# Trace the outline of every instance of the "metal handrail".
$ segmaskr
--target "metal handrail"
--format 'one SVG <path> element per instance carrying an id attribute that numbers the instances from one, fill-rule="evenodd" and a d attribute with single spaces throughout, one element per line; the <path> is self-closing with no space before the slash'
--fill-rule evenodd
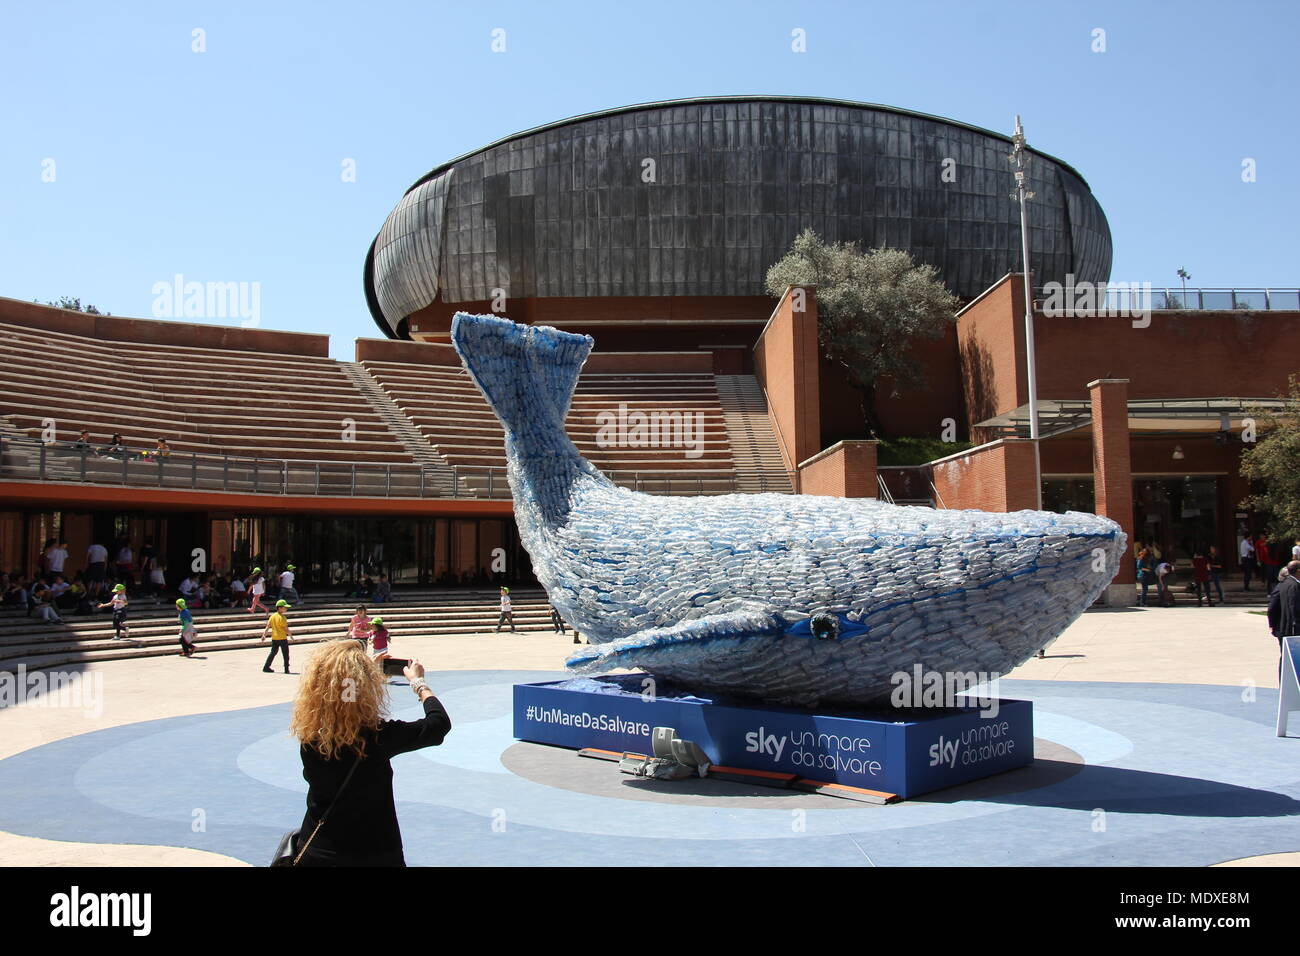
<path id="1" fill-rule="evenodd" d="M 95 485 L 135 486 L 287 496 L 510 499 L 512 495 L 503 467 L 456 465 L 442 470 L 418 464 L 370 463 L 351 461 L 274 459 L 171 451 L 166 457 L 127 448 L 94 447 L 80 443 L 50 442 L 0 435 L 0 479 L 74 482 Z M 736 492 L 737 476 L 734 472 L 679 469 L 675 470 L 606 472 L 616 484 L 660 494 L 726 494 Z"/>
<path id="2" fill-rule="evenodd" d="M 1232 287 L 1198 287 L 1194 288 L 1160 287 L 1134 283 L 1115 283 L 1106 285 L 1103 295 L 1104 306 L 1099 303 L 1097 307 L 1110 310 L 1133 309 L 1145 294 L 1150 296 L 1150 302 L 1141 307 L 1155 311 L 1300 311 L 1300 288 Z M 1034 297 L 1045 301 L 1051 293 L 1044 288 L 1035 289 Z M 1081 284 L 1076 284 L 1074 290 L 1076 294 L 1081 290 Z"/>

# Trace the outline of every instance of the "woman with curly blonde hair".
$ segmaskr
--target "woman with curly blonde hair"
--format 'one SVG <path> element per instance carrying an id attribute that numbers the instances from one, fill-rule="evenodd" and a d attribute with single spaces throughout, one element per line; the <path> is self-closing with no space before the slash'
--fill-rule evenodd
<path id="1" fill-rule="evenodd" d="M 423 665 L 414 660 L 403 670 L 424 709 L 424 718 L 412 722 L 386 719 L 388 686 L 381 668 L 366 653 L 362 643 L 352 638 L 322 643 L 303 674 L 295 702 L 290 731 L 299 739 L 304 778 L 308 781 L 307 809 L 294 852 L 301 866 L 405 866 L 392 786 L 392 756 L 440 744 L 452 727 L 446 711 L 425 682 Z"/>

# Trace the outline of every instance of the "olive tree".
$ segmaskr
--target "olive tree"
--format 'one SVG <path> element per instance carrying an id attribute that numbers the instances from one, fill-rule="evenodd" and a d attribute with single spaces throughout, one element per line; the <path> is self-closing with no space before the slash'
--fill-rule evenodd
<path id="1" fill-rule="evenodd" d="M 944 286 L 935 267 L 915 263 L 908 251 L 886 248 L 862 250 L 856 242 L 827 243 L 809 228 L 797 237 L 788 253 L 768 269 L 765 282 L 768 292 L 779 299 L 789 285 L 816 285 L 820 346 L 828 361 L 845 368 L 849 382 L 860 392 L 864 422 L 872 437 L 882 437 L 875 405 L 879 389 L 886 383 L 891 397 L 925 385 L 921 370 L 909 348 L 916 338 L 937 338 L 954 322 L 959 300 Z"/>

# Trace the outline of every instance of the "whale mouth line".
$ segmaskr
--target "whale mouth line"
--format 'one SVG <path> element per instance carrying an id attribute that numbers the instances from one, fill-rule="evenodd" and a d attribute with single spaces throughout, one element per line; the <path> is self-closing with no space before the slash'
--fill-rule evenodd
<path id="1" fill-rule="evenodd" d="M 763 637 L 778 639 L 790 637 L 834 644 L 855 641 L 881 642 L 885 637 L 871 635 L 872 626 L 865 619 L 902 607 L 915 605 L 979 591 L 1044 569 L 1035 562 L 1032 566 L 1012 571 L 970 587 L 958 588 L 937 594 L 897 601 L 872 610 L 857 621 L 849 620 L 855 627 L 848 633 L 828 639 L 816 637 L 812 634 L 794 633 L 788 628 L 780 632 L 765 631 L 753 634 L 704 632 L 697 634 L 675 634 L 670 638 L 655 636 L 640 642 L 611 647 L 615 642 L 594 646 L 571 655 L 566 660 L 566 667 L 578 669 L 604 659 L 614 662 L 623 655 L 674 646 L 690 645 L 697 646 L 721 640 L 742 641 Z M 1084 552 L 1050 567 L 1060 567 L 1069 562 L 1077 562 L 1092 559 L 1091 555 Z M 1098 533 L 1075 536 L 1079 538 L 1102 538 L 1115 540 L 1115 533 Z M 601 647 L 609 649 L 602 653 Z"/>

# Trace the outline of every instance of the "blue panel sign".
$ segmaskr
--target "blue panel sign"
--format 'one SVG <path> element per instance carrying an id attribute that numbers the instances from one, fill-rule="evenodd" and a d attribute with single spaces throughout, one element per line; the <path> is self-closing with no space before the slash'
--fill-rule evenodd
<path id="1" fill-rule="evenodd" d="M 1277 736 L 1286 736 L 1289 717 L 1290 713 L 1300 710 L 1300 637 L 1289 636 L 1282 638 L 1279 701 L 1277 723 Z"/>
<path id="2" fill-rule="evenodd" d="M 789 773 L 820 782 L 835 782 L 909 797 L 1029 764 L 1033 757 L 1032 705 L 1027 701 L 1003 700 L 983 713 L 979 708 L 908 711 L 905 720 L 894 720 L 895 713 L 819 714 L 811 711 L 734 702 L 721 703 L 702 698 L 640 695 L 625 677 L 514 685 L 514 736 L 520 739 L 574 748 L 592 748 L 650 754 L 652 728 L 666 725 L 700 746 L 714 764 L 753 770 Z"/>

